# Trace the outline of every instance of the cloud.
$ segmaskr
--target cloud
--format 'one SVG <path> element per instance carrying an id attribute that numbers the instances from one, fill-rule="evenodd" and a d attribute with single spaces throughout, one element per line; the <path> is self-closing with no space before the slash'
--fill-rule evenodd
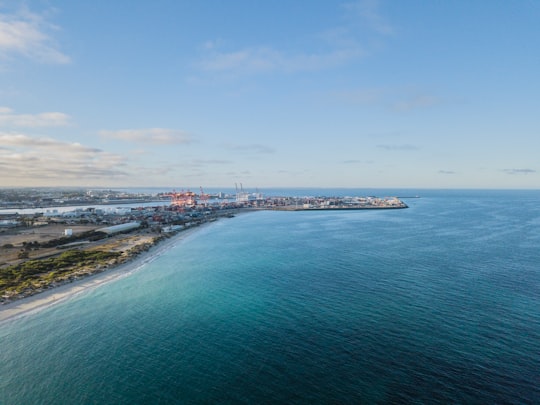
<path id="1" fill-rule="evenodd" d="M 317 51 L 305 52 L 285 51 L 260 44 L 248 46 L 241 46 L 231 50 L 222 51 L 222 45 L 227 42 L 222 40 L 209 40 L 202 44 L 203 57 L 196 65 L 205 72 L 212 73 L 244 74 L 289 73 L 316 71 L 342 66 L 365 57 L 370 53 L 368 49 L 373 48 L 360 34 L 359 28 L 367 27 L 369 33 L 373 33 L 380 35 L 388 35 L 393 33 L 395 29 L 380 15 L 378 1 L 369 0 L 346 4 L 344 10 L 348 21 L 336 27 L 330 27 L 318 33 L 312 33 L 313 43 L 311 47 Z M 294 43 L 293 37 L 290 43 Z"/>
<path id="2" fill-rule="evenodd" d="M 505 169 L 502 171 L 510 175 L 525 175 L 529 174 L 536 173 L 536 170 L 527 168 L 514 168 L 510 169 Z"/>
<path id="3" fill-rule="evenodd" d="M 48 23 L 40 16 L 25 9 L 15 14 L 0 14 L 0 58 L 8 58 L 14 55 L 20 55 L 37 61 L 42 63 L 61 64 L 65 64 L 71 62 L 70 58 L 59 50 L 57 45 L 48 32 L 59 29 Z"/>
<path id="4" fill-rule="evenodd" d="M 70 119 L 69 115 L 58 112 L 47 112 L 36 114 L 15 114 L 12 109 L 5 107 L 0 107 L 0 125 L 4 126 L 19 127 L 56 127 L 69 125 Z"/>
<path id="5" fill-rule="evenodd" d="M 101 137 L 117 139 L 131 142 L 148 143 L 160 145 L 179 144 L 187 144 L 193 142 L 191 136 L 186 132 L 177 130 L 162 128 L 150 128 L 146 129 L 129 129 L 112 131 L 108 130 L 103 130 L 98 133 Z"/>
<path id="6" fill-rule="evenodd" d="M 258 154 L 271 154 L 275 153 L 275 149 L 272 148 L 264 145 L 258 144 L 240 145 L 236 145 L 228 144 L 224 146 L 230 150 L 245 152 L 250 152 Z"/>
<path id="7" fill-rule="evenodd" d="M 9 170 L 3 180 L 7 183 L 22 184 L 31 182 L 35 184 L 43 184 L 49 182 L 56 184 L 64 184 L 68 182 L 75 184 L 80 184 L 90 179 L 100 179 L 104 181 L 109 180 L 113 177 L 127 177 L 130 172 L 127 167 L 127 161 L 121 156 L 106 152 L 100 149 L 86 146 L 78 143 L 64 142 L 50 138 L 35 137 L 24 134 L 0 133 L 0 143 L 3 147 L 0 151 L 0 162 Z"/>
<path id="8" fill-rule="evenodd" d="M 436 105 L 439 101 L 435 97 L 427 95 L 418 95 L 406 100 L 401 101 L 397 102 L 392 106 L 394 110 L 402 112 L 406 112 L 417 109 L 430 107 Z"/>
<path id="9" fill-rule="evenodd" d="M 252 47 L 230 52 L 214 52 L 199 63 L 203 71 L 212 72 L 259 73 L 278 72 L 292 73 L 306 71 L 312 71 L 325 69 L 341 65 L 349 61 L 360 57 L 365 54 L 362 50 L 355 48 L 337 49 L 319 53 L 313 53 L 287 54 L 277 50 L 267 47 Z"/>
<path id="10" fill-rule="evenodd" d="M 427 94 L 412 94 L 410 93 L 418 91 L 404 88 L 378 87 L 380 88 L 364 88 L 339 90 L 326 93 L 324 97 L 332 102 L 344 103 L 352 105 L 359 105 L 371 107 L 382 107 L 393 112 L 404 113 L 420 109 L 430 108 L 441 103 L 441 99 L 437 97 Z"/>
<path id="11" fill-rule="evenodd" d="M 221 41 L 217 40 L 207 40 L 203 45 L 203 49 L 207 49 L 208 50 L 214 49 L 218 46 Z"/>
<path id="12" fill-rule="evenodd" d="M 385 92 L 381 89 L 359 89 L 353 90 L 338 91 L 331 93 L 331 98 L 344 102 L 352 104 L 374 104 L 380 102 L 383 98 Z"/>
<path id="13" fill-rule="evenodd" d="M 51 138 L 39 137 L 33 137 L 25 134 L 9 133 L 0 133 L 0 142 L 4 147 L 9 146 L 21 148 L 25 149 L 28 148 L 36 150 L 39 149 L 44 150 L 61 153 L 92 153 L 101 152 L 101 150 L 84 146 L 79 143 L 71 143 L 59 141 Z"/>
<path id="14" fill-rule="evenodd" d="M 213 159 L 204 160 L 200 159 L 196 159 L 191 163 L 195 166 L 217 165 L 221 165 L 230 164 L 233 162 L 227 160 Z"/>
<path id="15" fill-rule="evenodd" d="M 456 174 L 456 172 L 447 170 L 439 170 L 438 173 L 440 174 L 451 175 Z"/>
<path id="16" fill-rule="evenodd" d="M 382 145 L 377 145 L 377 147 L 382 149 L 394 151 L 405 151 L 416 150 L 420 149 L 417 146 L 409 144 L 394 144 L 396 145 L 388 144 L 380 144 Z"/>
<path id="17" fill-rule="evenodd" d="M 352 12 L 359 16 L 365 25 L 376 32 L 383 35 L 389 35 L 394 34 L 395 30 L 390 23 L 387 22 L 381 14 L 379 10 L 379 6 L 380 2 L 377 0 L 363 0 L 352 3 L 348 3 L 343 6 L 347 11 Z"/>

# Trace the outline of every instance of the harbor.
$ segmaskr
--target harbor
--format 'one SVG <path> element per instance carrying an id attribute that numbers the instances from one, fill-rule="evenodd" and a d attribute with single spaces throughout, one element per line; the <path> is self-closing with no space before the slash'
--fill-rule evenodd
<path id="1" fill-rule="evenodd" d="M 104 272 L 126 263 L 164 241 L 195 227 L 224 218 L 231 218 L 238 214 L 261 210 L 284 211 L 330 211 L 390 209 L 408 208 L 406 204 L 397 197 L 291 196 L 265 196 L 260 192 L 251 193 L 243 190 L 242 186 L 233 193 L 206 194 L 201 187 L 199 193 L 181 190 L 152 195 L 147 194 L 106 191 L 69 191 L 69 197 L 57 190 L 13 190 L 0 193 L 0 201 L 4 207 L 25 207 L 20 209 L 0 209 L 0 303 L 8 303 L 30 296 Z M 125 204 L 110 205 L 112 199 L 118 202 L 124 200 Z"/>

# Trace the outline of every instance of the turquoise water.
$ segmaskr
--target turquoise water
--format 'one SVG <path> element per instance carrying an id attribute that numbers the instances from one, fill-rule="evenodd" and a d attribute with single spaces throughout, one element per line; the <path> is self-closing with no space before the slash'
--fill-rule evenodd
<path id="1" fill-rule="evenodd" d="M 408 199 L 409 210 L 334 212 L 255 212 L 219 221 L 191 235 L 165 254 L 131 275 L 85 293 L 32 315 L 0 324 L 0 404 L 58 404 L 261 403 L 540 403 L 540 191 L 423 191 L 421 199 Z"/>

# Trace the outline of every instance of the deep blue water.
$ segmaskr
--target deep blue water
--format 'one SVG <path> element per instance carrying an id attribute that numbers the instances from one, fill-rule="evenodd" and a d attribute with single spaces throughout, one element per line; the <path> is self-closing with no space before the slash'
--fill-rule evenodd
<path id="1" fill-rule="evenodd" d="M 165 254 L 133 274 L 26 317 L 0 324 L 0 404 L 59 404 L 266 403 L 540 403 L 540 191 L 425 191 L 420 192 L 422 198 L 405 200 L 411 208 L 404 210 L 337 212 L 256 212 L 221 220 L 194 233 Z"/>

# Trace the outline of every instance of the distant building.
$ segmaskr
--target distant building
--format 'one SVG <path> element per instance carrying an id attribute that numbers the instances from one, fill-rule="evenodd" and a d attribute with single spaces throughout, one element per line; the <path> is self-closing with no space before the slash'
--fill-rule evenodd
<path id="1" fill-rule="evenodd" d="M 175 232 L 183 229 L 183 226 L 179 225 L 173 225 L 169 226 L 163 227 L 162 231 L 166 233 Z"/>
<path id="2" fill-rule="evenodd" d="M 13 220 L 0 220 L 0 227 L 5 227 L 3 228 L 11 227 L 15 227 L 19 225 L 20 223 L 19 221 Z"/>
<path id="3" fill-rule="evenodd" d="M 110 235 L 112 234 L 129 231 L 135 229 L 139 228 L 141 226 L 140 222 L 128 222 L 130 223 L 126 223 L 112 226 L 98 229 L 97 228 L 96 232 L 102 232 Z"/>
<path id="4" fill-rule="evenodd" d="M 114 214 L 119 215 L 127 215 L 131 213 L 131 208 L 119 207 L 118 207 L 113 210 Z"/>

